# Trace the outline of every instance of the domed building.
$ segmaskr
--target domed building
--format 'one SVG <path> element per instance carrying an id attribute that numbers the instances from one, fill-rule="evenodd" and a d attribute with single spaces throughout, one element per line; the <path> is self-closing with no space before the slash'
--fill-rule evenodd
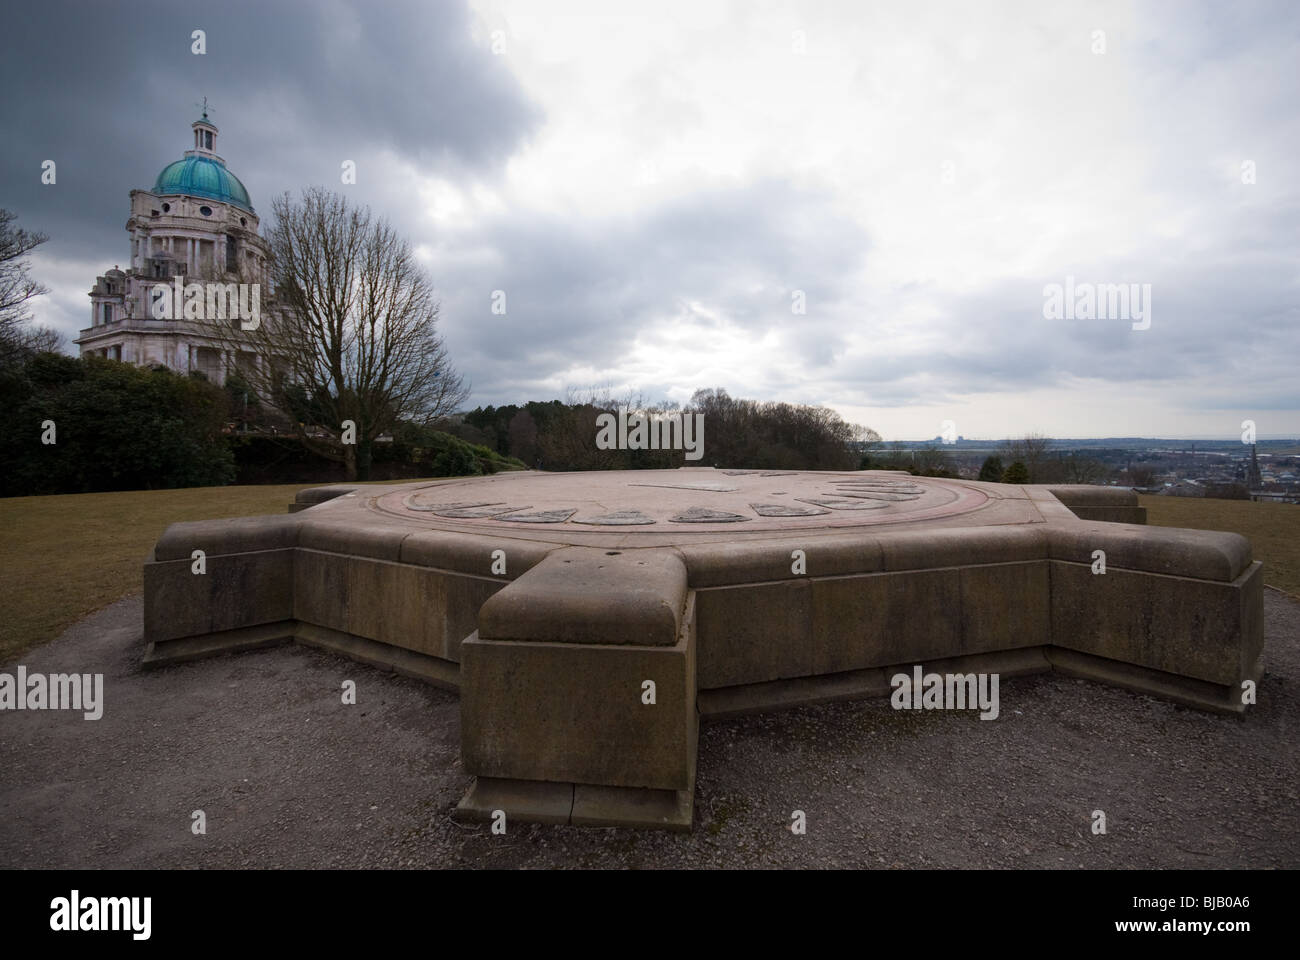
<path id="1" fill-rule="evenodd" d="M 127 271 L 115 268 L 98 277 L 91 293 L 91 323 L 75 341 L 82 355 L 99 355 L 139 365 L 162 364 L 181 373 L 198 371 L 220 385 L 236 360 L 227 338 L 206 319 L 183 319 L 178 309 L 172 319 L 155 319 L 154 302 L 173 289 L 179 277 L 183 285 L 196 282 L 261 284 L 259 297 L 264 306 L 268 298 L 268 246 L 258 233 L 259 220 L 245 187 L 215 151 L 218 128 L 208 120 L 207 110 L 192 124 L 193 146 L 181 158 L 164 166 L 150 190 L 131 190 L 131 214 L 125 226 L 130 238 L 130 259 Z"/>

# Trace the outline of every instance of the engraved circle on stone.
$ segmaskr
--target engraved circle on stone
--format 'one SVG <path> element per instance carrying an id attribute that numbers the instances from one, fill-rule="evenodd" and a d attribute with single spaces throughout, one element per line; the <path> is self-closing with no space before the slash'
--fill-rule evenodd
<path id="1" fill-rule="evenodd" d="M 746 522 L 751 518 L 728 512 L 694 506 L 677 514 L 670 518 L 671 522 L 682 523 L 725 523 Z"/>
<path id="2" fill-rule="evenodd" d="M 828 514 L 832 511 L 816 507 L 799 507 L 788 504 L 775 504 L 751 503 L 751 507 L 759 516 L 768 517 L 802 517 Z"/>
<path id="3" fill-rule="evenodd" d="M 584 524 L 616 526 L 627 525 L 641 525 L 654 524 L 656 521 L 637 510 L 621 510 L 598 516 L 578 519 L 573 522 Z"/>
<path id="4" fill-rule="evenodd" d="M 670 541 L 676 535 L 686 542 L 713 537 L 745 537 L 760 531 L 831 528 L 836 529 L 934 520 L 979 509 L 990 501 L 980 489 L 955 480 L 812 471 L 734 471 L 735 476 L 709 468 L 568 473 L 506 472 L 480 477 L 414 482 L 386 493 L 379 487 L 355 501 L 361 508 L 444 529 L 493 528 L 498 534 L 512 529 L 535 540 L 591 542 L 601 537 L 648 536 Z M 811 514 L 779 515 L 756 509 L 755 504 L 817 510 Z M 744 518 L 739 520 L 687 511 L 693 507 Z M 778 485 L 762 473 L 782 474 Z M 673 521 L 684 514 L 692 520 Z"/>
<path id="5" fill-rule="evenodd" d="M 576 509 L 554 509 L 527 513 L 517 513 L 501 515 L 495 515 L 492 519 L 504 522 L 542 523 L 561 523 L 566 521 L 576 513 Z"/>

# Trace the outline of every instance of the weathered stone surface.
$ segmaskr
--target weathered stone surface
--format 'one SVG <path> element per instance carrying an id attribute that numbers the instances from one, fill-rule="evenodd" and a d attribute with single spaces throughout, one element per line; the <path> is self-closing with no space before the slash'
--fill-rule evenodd
<path id="1" fill-rule="evenodd" d="M 405 509 L 418 512 L 428 512 L 440 515 L 445 515 L 444 511 L 451 510 L 459 510 L 501 505 L 499 501 L 495 502 L 485 501 L 461 501 L 448 503 L 426 502 L 422 493 L 416 493 L 403 500 Z"/>
<path id="2" fill-rule="evenodd" d="M 640 789 L 582 784 L 574 786 L 573 805 L 570 822 L 575 826 L 653 828 L 681 831 L 690 831 L 692 825 L 693 803 L 693 789 L 677 791 Z"/>
<path id="3" fill-rule="evenodd" d="M 183 637 L 170 640 L 159 639 L 150 643 L 141 664 L 144 669 L 184 662 L 221 654 L 262 649 L 290 642 L 294 639 L 296 625 L 292 620 Z"/>
<path id="4" fill-rule="evenodd" d="M 268 516 L 173 523 L 166 529 L 154 548 L 153 559 L 160 561 L 190 559 L 194 550 L 203 550 L 208 557 L 212 556 L 289 548 L 296 546 L 303 519 L 297 515 L 278 514 Z"/>
<path id="5" fill-rule="evenodd" d="M 915 665 L 909 663 L 713 689 L 701 689 L 697 699 L 701 716 L 710 718 L 742 715 L 837 701 L 889 696 L 892 691 L 891 678 L 897 672 L 909 672 Z M 923 668 L 926 672 L 953 673 L 998 673 L 1002 678 L 1050 671 L 1053 667 L 1046 655 L 1047 647 L 1031 647 L 1012 651 L 968 655 L 925 662 Z"/>
<path id="6" fill-rule="evenodd" d="M 414 532 L 408 525 L 400 525 L 390 522 L 381 522 L 364 526 L 331 520 L 303 519 L 298 545 L 303 548 L 352 556 L 360 556 L 391 560 L 399 559 L 402 542 Z"/>
<path id="7" fill-rule="evenodd" d="M 253 553 L 208 555 L 205 574 L 196 574 L 189 559 L 148 563 L 144 569 L 144 626 L 146 639 L 152 642 L 214 633 L 292 619 L 294 550 L 259 550 Z"/>
<path id="8" fill-rule="evenodd" d="M 459 644 L 475 627 L 477 614 L 483 603 L 506 584 L 488 579 L 464 576 L 424 567 L 303 549 L 298 553 L 295 573 L 293 616 L 299 621 L 454 662 L 459 659 Z"/>
<path id="9" fill-rule="evenodd" d="M 1247 631 L 1254 628 L 1243 616 L 1242 594 L 1250 578 L 1258 575 L 1258 564 L 1231 585 L 1173 576 L 1156 576 L 1110 567 L 1104 575 L 1092 573 L 1088 565 L 1053 561 L 1051 574 L 1053 642 L 1057 646 L 1155 670 L 1223 685 L 1235 685 L 1248 676 L 1250 653 L 1260 645 Z"/>
<path id="10" fill-rule="evenodd" d="M 303 510 L 348 494 L 360 489 L 357 485 L 331 485 L 300 490 L 295 496 L 295 505 Z"/>
<path id="11" fill-rule="evenodd" d="M 603 551 L 586 548 L 559 549 L 486 603 L 479 614 L 479 632 L 484 639 L 591 644 L 670 646 L 676 645 L 687 596 L 687 571 L 679 556 L 669 551 Z"/>
<path id="12" fill-rule="evenodd" d="M 561 523 L 567 520 L 576 513 L 576 509 L 560 509 L 498 515 L 493 518 L 503 521 L 533 523 Z"/>
<path id="13" fill-rule="evenodd" d="M 437 530 L 416 530 L 402 541 L 399 559 L 403 562 L 421 566 L 430 566 L 477 576 L 489 576 L 504 581 L 516 578 L 541 561 L 557 548 L 555 544 L 502 536 L 500 529 L 471 534 Z M 498 572 L 503 560 L 505 572 Z"/>
<path id="14" fill-rule="evenodd" d="M 835 487 L 841 489 L 850 489 L 873 490 L 889 492 L 901 492 L 919 494 L 924 493 L 924 488 L 914 484 L 891 481 L 875 481 L 851 479 L 831 481 Z"/>
<path id="15" fill-rule="evenodd" d="M 1062 561 L 1092 564 L 1096 550 L 1104 550 L 1107 569 L 1117 568 L 1225 582 L 1234 581 L 1251 563 L 1250 541 L 1235 533 L 1190 530 L 1088 521 L 1052 526 L 1049 539 L 1051 558 Z"/>
<path id="16" fill-rule="evenodd" d="M 992 562 L 1015 562 L 1047 559 L 1049 555 L 1048 540 L 1044 530 L 1034 525 L 992 527 L 969 527 L 943 531 L 903 530 L 892 536 L 880 538 L 881 569 L 893 571 L 982 564 Z"/>
<path id="17" fill-rule="evenodd" d="M 758 515 L 768 517 L 798 517 L 822 515 L 830 513 L 828 509 L 806 506 L 798 506 L 794 504 L 776 504 L 754 503 L 750 505 Z"/>
<path id="18" fill-rule="evenodd" d="M 493 504 L 461 507 L 450 505 L 444 505 L 432 508 L 432 512 L 439 516 L 454 519 L 493 519 L 498 518 L 505 514 L 509 514 L 528 509 L 528 505 Z"/>
<path id="19" fill-rule="evenodd" d="M 834 536 L 806 536 L 804 531 L 795 531 L 779 540 L 736 541 L 724 544 L 683 544 L 677 551 L 687 564 L 691 586 L 699 588 L 718 586 L 740 585 L 793 578 L 797 551 L 803 551 L 806 576 L 830 576 L 884 570 L 879 537 L 857 533 Z"/>
<path id="20" fill-rule="evenodd" d="M 417 679 L 454 692 L 459 690 L 459 672 L 457 666 L 440 658 L 307 623 L 298 622 L 292 638 L 306 645 L 329 650 L 374 667 Z"/>
<path id="21" fill-rule="evenodd" d="M 654 524 L 655 520 L 636 510 L 622 510 L 595 516 L 580 518 L 575 522 L 592 525 L 619 526 Z"/>
<path id="22" fill-rule="evenodd" d="M 723 483 L 698 482 L 694 483 L 687 483 L 632 483 L 628 485 L 635 487 L 651 487 L 697 491 L 724 492 L 733 492 L 739 488 Z"/>
<path id="23" fill-rule="evenodd" d="M 840 496 L 849 498 L 868 499 L 897 502 L 915 501 L 919 497 L 915 495 L 871 490 L 859 488 L 842 488 L 836 493 Z"/>
<path id="24" fill-rule="evenodd" d="M 873 502 L 839 497 L 810 497 L 806 498 L 797 498 L 802 502 L 830 508 L 834 510 L 863 510 L 883 508 L 889 506 L 888 502 L 878 501 Z"/>
<path id="25" fill-rule="evenodd" d="M 747 521 L 751 518 L 725 511 L 713 510 L 702 507 L 692 507 L 671 517 L 669 521 L 679 523 L 729 523 Z"/>
<path id="26" fill-rule="evenodd" d="M 537 643 L 487 640 L 471 635 L 461 649 L 462 759 L 467 772 L 479 776 L 673 790 L 688 790 L 692 782 L 696 715 L 693 636 L 672 647 Z M 646 680 L 655 683 L 655 704 L 643 703 Z"/>
<path id="27" fill-rule="evenodd" d="M 810 673 L 828 673 L 953 656 L 961 653 L 961 570 L 941 569 L 812 581 L 812 637 L 810 647 L 814 665 Z"/>
<path id="28" fill-rule="evenodd" d="M 978 654 L 1044 645 L 1052 643 L 1049 568 L 1044 561 L 965 566 L 960 568 L 961 610 L 961 634 L 953 652 Z"/>
<path id="29" fill-rule="evenodd" d="M 569 823 L 573 807 L 574 785 L 570 783 L 557 783 L 479 776 L 455 810 L 457 818 L 474 821 L 494 821 L 500 811 L 504 816 L 504 825 L 508 834 L 512 820 L 518 818 L 521 822 L 564 825 Z"/>
<path id="30" fill-rule="evenodd" d="M 813 619 L 810 583 L 803 577 L 786 582 L 697 590 L 696 595 L 698 651 L 697 662 L 701 685 L 706 688 L 737 685 L 781 678 L 803 676 L 815 672 L 811 652 Z"/>

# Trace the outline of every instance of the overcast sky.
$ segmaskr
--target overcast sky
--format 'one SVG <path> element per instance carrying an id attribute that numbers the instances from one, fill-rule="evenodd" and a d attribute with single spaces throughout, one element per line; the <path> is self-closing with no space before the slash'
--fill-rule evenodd
<path id="1" fill-rule="evenodd" d="M 552 398 L 595 387 L 685 402 L 698 387 L 723 387 L 734 396 L 824 404 L 892 439 L 936 436 L 947 419 L 967 438 L 1040 432 L 1057 436 L 1237 436 L 1248 417 L 1262 436 L 1300 434 L 1300 109 L 1300 3 L 829 3 L 673 2 L 201 3 L 45 3 L 6 8 L 0 35 L 0 204 L 52 237 L 33 264 L 51 293 L 35 304 L 36 317 L 71 338 L 90 321 L 87 293 L 97 274 L 128 260 L 129 189 L 150 187 L 159 170 L 190 146 L 197 101 L 209 97 L 222 155 L 264 216 L 274 194 L 323 183 L 386 215 L 415 245 L 441 293 L 444 337 L 477 405 Z M 1047 319 L 1044 287 L 1074 284 L 1150 284 L 1149 328 L 1133 318 Z M 57 184 L 40 184 L 43 160 L 57 161 Z M 340 184 L 342 161 L 357 163 L 357 184 Z M 206 31 L 206 54 L 190 53 L 194 29 Z M 491 313 L 494 290 L 505 291 L 506 315 Z"/>

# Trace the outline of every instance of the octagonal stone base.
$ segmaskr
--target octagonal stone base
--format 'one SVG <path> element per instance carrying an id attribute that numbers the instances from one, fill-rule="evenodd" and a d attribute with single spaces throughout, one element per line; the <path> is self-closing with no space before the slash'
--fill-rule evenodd
<path id="1" fill-rule="evenodd" d="M 886 695 L 897 672 L 1021 674 L 1055 670 L 1218 712 L 1243 712 L 1242 688 L 1262 671 L 1262 578 L 1247 541 L 1233 534 L 1146 527 L 1134 494 L 1113 488 L 1012 486 L 874 473 L 685 470 L 566 474 L 522 473 L 391 486 L 338 486 L 302 491 L 289 515 L 177 524 L 165 531 L 144 570 L 147 666 L 296 639 L 460 691 L 463 766 L 477 778 L 457 811 L 467 817 L 690 829 L 699 719 L 831 700 Z M 204 552 L 205 573 L 195 573 L 195 550 Z"/>

